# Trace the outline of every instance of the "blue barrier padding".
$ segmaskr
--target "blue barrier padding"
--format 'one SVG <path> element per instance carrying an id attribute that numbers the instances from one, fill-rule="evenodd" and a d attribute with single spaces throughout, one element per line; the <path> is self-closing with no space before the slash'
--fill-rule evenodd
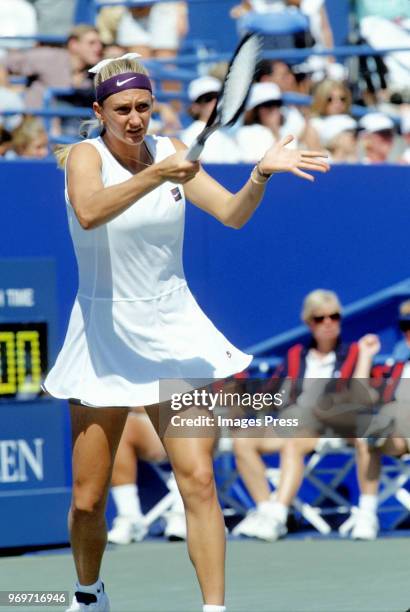
<path id="1" fill-rule="evenodd" d="M 264 201 L 248 224 L 240 231 L 227 228 L 195 207 L 188 204 L 185 245 L 185 269 L 193 291 L 207 313 L 232 341 L 243 347 L 250 346 L 298 325 L 302 298 L 312 289 L 322 287 L 336 290 L 345 305 L 400 281 L 408 274 L 406 266 L 408 235 L 407 229 L 409 177 L 407 167 L 385 165 L 376 167 L 337 166 L 311 184 L 286 174 L 274 176 L 268 185 Z M 68 232 L 63 194 L 63 175 L 54 162 L 19 161 L 0 162 L 0 179 L 2 186 L 2 222 L 0 232 L 0 256 L 15 257 L 45 256 L 55 258 L 57 267 L 57 292 L 60 315 L 60 343 L 63 337 L 77 284 L 77 275 L 71 242 Z M 236 191 L 248 180 L 251 168 L 247 166 L 211 165 L 206 169 L 229 190 Z M 358 317 L 351 319 L 351 335 L 373 330 L 375 322 Z M 381 308 L 377 316 L 384 322 L 393 315 Z"/>

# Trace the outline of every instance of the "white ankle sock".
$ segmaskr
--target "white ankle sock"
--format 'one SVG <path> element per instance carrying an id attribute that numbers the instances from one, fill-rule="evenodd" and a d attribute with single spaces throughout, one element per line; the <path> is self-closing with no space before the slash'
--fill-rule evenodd
<path id="1" fill-rule="evenodd" d="M 286 523 L 288 517 L 289 509 L 287 506 L 276 501 L 265 501 L 258 504 L 258 510 L 264 513 L 274 517 L 283 523 Z"/>
<path id="2" fill-rule="evenodd" d="M 94 584 L 88 585 L 81 585 L 78 581 L 76 584 L 76 590 L 86 593 L 97 595 L 100 591 L 101 593 L 103 588 L 102 583 L 100 578 L 98 578 L 98 579 Z"/>
<path id="3" fill-rule="evenodd" d="M 226 606 L 216 605 L 205 604 L 204 606 L 203 604 L 203 612 L 226 612 Z"/>
<path id="4" fill-rule="evenodd" d="M 362 494 L 359 499 L 359 508 L 364 511 L 367 512 L 375 513 L 377 512 L 378 504 L 378 500 L 376 495 Z"/>
<path id="5" fill-rule="evenodd" d="M 138 488 L 136 484 L 128 484 L 117 486 L 111 488 L 112 495 L 117 509 L 117 514 L 121 516 L 141 517 L 142 514 L 138 492 Z"/>

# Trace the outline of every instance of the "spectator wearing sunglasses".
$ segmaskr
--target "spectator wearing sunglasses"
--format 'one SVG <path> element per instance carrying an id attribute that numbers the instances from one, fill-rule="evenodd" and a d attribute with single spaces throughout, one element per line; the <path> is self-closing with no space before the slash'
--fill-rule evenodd
<path id="1" fill-rule="evenodd" d="M 289 349 L 284 364 L 275 375 L 290 384 L 289 403 L 281 412 L 281 416 L 290 416 L 299 418 L 299 424 L 309 437 L 286 438 L 273 437 L 270 431 L 267 437 L 251 438 L 234 438 L 234 450 L 238 470 L 256 506 L 233 530 L 233 535 L 242 535 L 268 541 L 274 541 L 287 534 L 287 520 L 290 506 L 302 483 L 304 470 L 304 457 L 316 449 L 324 426 L 313 413 L 319 394 L 323 393 L 323 384 L 334 378 L 348 379 L 354 376 L 360 347 L 357 343 L 345 344 L 341 338 L 341 315 L 342 309 L 338 296 L 332 291 L 318 289 L 308 294 L 304 300 L 301 318 L 310 330 L 311 336 L 307 344 L 296 344 Z M 279 452 L 281 471 L 278 487 L 273 498 L 265 475 L 265 465 L 260 455 Z M 318 386 L 318 379 L 328 379 L 323 381 Z M 283 388 L 283 381 L 279 388 Z"/>
<path id="2" fill-rule="evenodd" d="M 311 109 L 310 131 L 312 141 L 308 143 L 311 146 L 325 146 L 324 142 L 327 138 L 326 125 L 325 119 L 334 115 L 346 115 L 351 116 L 352 95 L 349 89 L 344 83 L 330 79 L 326 79 L 317 85 L 314 91 Z M 316 140 L 312 140 L 316 136 Z"/>
<path id="3" fill-rule="evenodd" d="M 302 115 L 295 108 L 286 108 L 283 104 L 281 90 L 277 85 L 271 82 L 262 82 L 253 84 L 250 94 L 244 119 L 244 125 L 237 131 L 236 138 L 240 149 L 241 161 L 251 163 L 259 160 L 263 155 L 263 151 L 288 134 L 293 134 L 294 140 L 290 146 L 296 148 L 299 140 L 305 130 L 305 121 Z"/>
<path id="4" fill-rule="evenodd" d="M 403 337 L 394 348 L 392 356 L 385 365 L 372 367 L 373 356 L 380 348 L 380 342 L 376 351 L 372 351 L 367 355 L 362 355 L 362 368 L 360 375 L 363 379 L 372 376 L 374 386 L 378 389 L 381 406 L 377 416 L 372 421 L 371 427 L 366 433 L 367 437 L 357 442 L 357 454 L 360 494 L 358 511 L 353 516 L 354 520 L 351 535 L 353 539 L 372 540 L 378 536 L 379 524 L 377 515 L 382 455 L 399 456 L 410 452 L 410 413 L 409 409 L 410 397 L 410 331 L 410 300 L 406 300 L 399 307 L 398 325 Z"/>
<path id="5" fill-rule="evenodd" d="M 191 103 L 188 112 L 194 121 L 186 129 L 181 132 L 180 137 L 183 143 L 189 147 L 203 130 L 210 115 L 216 103 L 221 86 L 221 81 L 211 76 L 206 76 L 195 79 L 188 85 L 188 97 Z M 204 163 L 236 163 L 240 161 L 236 143 L 229 130 L 221 128 L 210 136 L 206 143 L 201 159 Z M 264 148 L 265 152 L 270 145 Z"/>

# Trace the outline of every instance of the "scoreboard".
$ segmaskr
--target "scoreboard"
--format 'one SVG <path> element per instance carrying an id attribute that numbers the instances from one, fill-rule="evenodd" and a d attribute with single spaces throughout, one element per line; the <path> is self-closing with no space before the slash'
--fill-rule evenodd
<path id="1" fill-rule="evenodd" d="M 53 259 L 33 258 L 16 259 L 0 259 L 0 548 L 62 543 L 67 541 L 66 515 L 70 496 L 70 481 L 69 470 L 65 403 L 53 399 L 43 392 L 41 384 L 56 355 L 57 322 L 56 279 L 55 263 Z"/>

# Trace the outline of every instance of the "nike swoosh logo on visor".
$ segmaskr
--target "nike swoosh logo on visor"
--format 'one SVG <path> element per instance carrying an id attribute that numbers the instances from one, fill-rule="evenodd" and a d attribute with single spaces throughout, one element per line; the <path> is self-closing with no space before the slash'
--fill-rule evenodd
<path id="1" fill-rule="evenodd" d="M 118 80 L 117 79 L 116 84 L 118 87 L 123 85 L 130 81 L 135 79 L 137 77 L 132 77 L 130 78 L 129 78 L 123 81 Z"/>

